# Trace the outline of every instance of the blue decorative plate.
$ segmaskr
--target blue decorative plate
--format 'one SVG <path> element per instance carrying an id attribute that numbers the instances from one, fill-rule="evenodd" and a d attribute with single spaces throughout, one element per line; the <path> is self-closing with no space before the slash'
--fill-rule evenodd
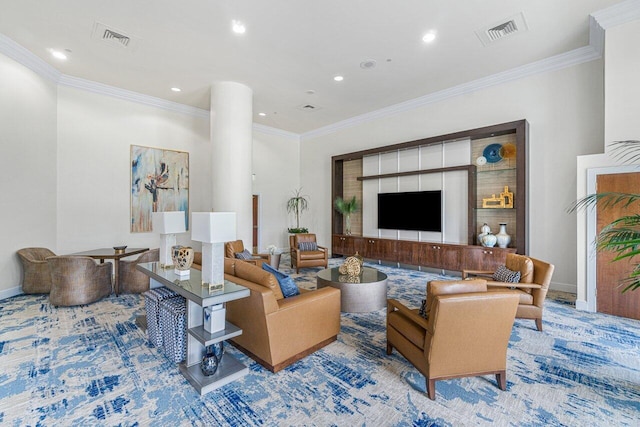
<path id="1" fill-rule="evenodd" d="M 486 147 L 483 152 L 483 155 L 486 159 L 488 163 L 496 163 L 502 159 L 500 152 L 503 145 L 496 143 L 495 144 L 491 144 Z"/>

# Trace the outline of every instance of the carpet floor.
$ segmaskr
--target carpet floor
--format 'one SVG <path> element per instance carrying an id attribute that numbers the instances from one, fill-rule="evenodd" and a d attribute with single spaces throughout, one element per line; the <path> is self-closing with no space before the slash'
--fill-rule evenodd
<path id="1" fill-rule="evenodd" d="M 147 341 L 145 333 L 135 326 L 135 317 L 144 311 L 144 299 L 139 295 L 113 296 L 91 305 L 66 308 L 50 306 L 47 295 L 23 295 L 0 301 L 0 424 L 15 426 L 192 426 L 461 426 L 484 425 L 513 426 L 640 426 L 640 322 L 606 315 L 576 311 L 569 299 L 547 300 L 544 318 L 544 332 L 537 332 L 533 321 L 516 319 L 508 349 L 507 391 L 498 390 L 493 376 L 438 381 L 436 401 L 426 398 L 424 378 L 397 352 L 388 357 L 385 352 L 385 310 L 359 314 L 342 314 L 338 340 L 278 373 L 272 374 L 228 344 L 225 349 L 249 367 L 249 375 L 201 397 L 178 371 L 178 367 Z M 443 277 L 431 273 L 375 265 L 389 276 L 388 295 L 416 308 L 424 297 L 426 281 Z M 290 272 L 300 287 L 314 287 L 316 269 L 307 269 L 296 275 L 281 263 L 281 271 Z"/>

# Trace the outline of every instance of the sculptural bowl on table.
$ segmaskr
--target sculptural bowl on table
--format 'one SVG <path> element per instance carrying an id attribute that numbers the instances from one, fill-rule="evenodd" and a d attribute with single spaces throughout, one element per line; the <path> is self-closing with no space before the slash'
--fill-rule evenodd
<path id="1" fill-rule="evenodd" d="M 339 273 L 343 275 L 354 276 L 359 276 L 361 272 L 362 266 L 362 261 L 355 256 L 351 256 L 347 257 L 343 264 L 339 268 Z"/>
<path id="2" fill-rule="evenodd" d="M 175 268 L 174 272 L 181 276 L 189 276 L 194 257 L 194 252 L 193 248 L 186 246 L 181 246 L 177 245 L 172 247 L 171 255 L 173 263 Z"/>

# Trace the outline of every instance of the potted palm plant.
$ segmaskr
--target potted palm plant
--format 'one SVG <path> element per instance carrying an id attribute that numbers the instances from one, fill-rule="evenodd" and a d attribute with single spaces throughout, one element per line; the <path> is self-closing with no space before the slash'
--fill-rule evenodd
<path id="1" fill-rule="evenodd" d="M 288 213 L 294 212 L 296 219 L 296 228 L 288 228 L 288 232 L 293 234 L 298 233 L 307 233 L 308 229 L 304 227 L 300 227 L 300 215 L 303 211 L 308 209 L 309 202 L 308 200 L 308 196 L 302 194 L 302 188 L 293 191 L 294 196 L 290 198 L 287 202 L 287 209 Z"/>
<path id="2" fill-rule="evenodd" d="M 358 203 L 355 194 L 353 198 L 347 201 L 340 197 L 337 197 L 334 202 L 334 206 L 336 210 L 344 216 L 345 220 L 345 235 L 351 235 L 351 215 L 357 211 L 358 207 Z"/>
<path id="3" fill-rule="evenodd" d="M 640 254 L 640 213 L 626 215 L 613 221 L 601 229 L 596 239 L 597 250 L 615 252 L 616 256 L 613 261 L 632 258 Z M 591 207 L 598 203 L 603 209 L 617 205 L 629 206 L 640 200 L 640 194 L 612 192 L 604 192 L 589 195 L 575 202 L 569 210 L 571 212 L 584 208 Z M 617 141 L 611 144 L 613 156 L 628 163 L 637 163 L 640 159 L 640 140 L 628 140 L 624 141 Z M 623 292 L 640 288 L 640 264 L 639 262 L 626 280 L 620 285 L 625 285 Z"/>

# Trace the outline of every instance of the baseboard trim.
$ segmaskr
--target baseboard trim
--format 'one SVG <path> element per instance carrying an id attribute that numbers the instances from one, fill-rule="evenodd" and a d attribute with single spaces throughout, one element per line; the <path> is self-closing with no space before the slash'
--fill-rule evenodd
<path id="1" fill-rule="evenodd" d="M 552 290 L 570 293 L 575 294 L 577 293 L 577 289 L 576 285 L 563 283 L 551 282 L 549 288 Z"/>
<path id="2" fill-rule="evenodd" d="M 23 294 L 23 293 L 20 286 L 15 287 L 0 291 L 0 300 L 2 300 Z"/>

